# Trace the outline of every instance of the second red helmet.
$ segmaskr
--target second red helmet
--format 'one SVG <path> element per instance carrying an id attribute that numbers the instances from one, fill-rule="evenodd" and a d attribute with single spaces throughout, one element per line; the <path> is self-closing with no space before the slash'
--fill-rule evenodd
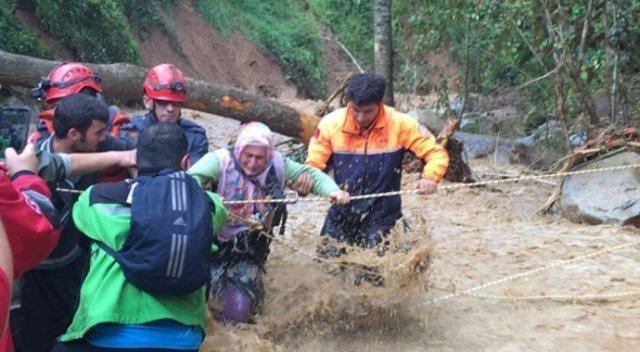
<path id="1" fill-rule="evenodd" d="M 155 100 L 169 101 L 183 103 L 186 98 L 185 78 L 183 72 L 174 65 L 172 64 L 162 64 L 152 67 L 148 72 L 142 87 L 145 94 Z"/>

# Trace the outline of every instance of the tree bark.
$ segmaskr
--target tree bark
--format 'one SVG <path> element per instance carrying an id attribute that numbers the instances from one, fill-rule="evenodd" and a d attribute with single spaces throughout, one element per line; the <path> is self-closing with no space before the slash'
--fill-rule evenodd
<path id="1" fill-rule="evenodd" d="M 391 17 L 391 4 L 392 0 L 375 0 L 374 5 L 374 58 L 375 72 L 383 76 L 387 82 L 384 101 L 388 106 L 394 106 L 393 71 L 393 49 L 392 40 Z"/>
<path id="2" fill-rule="evenodd" d="M 183 107 L 231 118 L 242 122 L 255 121 L 263 122 L 276 132 L 299 139 L 306 144 L 310 139 L 321 117 L 297 110 L 270 99 L 259 96 L 234 88 L 194 79 L 187 77 L 187 100 Z M 115 99 L 121 103 L 140 102 L 142 97 L 141 85 L 148 69 L 135 65 L 118 63 L 116 64 L 85 64 L 101 76 L 104 93 L 108 98 Z M 30 88 L 35 86 L 41 77 L 46 77 L 49 73 L 59 62 L 46 60 L 0 51 L 0 84 L 17 86 Z"/>

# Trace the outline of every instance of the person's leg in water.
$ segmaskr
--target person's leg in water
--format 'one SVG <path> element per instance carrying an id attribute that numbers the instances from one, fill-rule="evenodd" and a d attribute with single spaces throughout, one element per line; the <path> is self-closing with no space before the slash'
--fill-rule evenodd
<path id="1" fill-rule="evenodd" d="M 387 238 L 391 230 L 395 224 L 395 220 L 391 222 L 374 223 L 364 227 L 358 240 L 358 245 L 365 248 L 375 250 L 378 256 L 384 256 L 389 247 L 389 242 Z M 384 286 L 384 278 L 379 273 L 378 267 L 374 266 L 364 266 L 354 281 L 354 285 L 359 285 L 363 282 L 367 282 L 374 286 L 379 287 Z"/>
<path id="2" fill-rule="evenodd" d="M 322 258 L 337 258 L 348 253 L 347 252 L 345 246 L 339 246 L 330 243 L 332 238 L 336 241 L 350 245 L 354 243 L 354 236 L 349 236 L 356 233 L 355 227 L 353 233 L 347 230 L 353 226 L 349 226 L 341 215 L 329 214 L 327 217 L 320 232 L 321 240 L 316 249 L 318 256 Z"/>
<path id="3" fill-rule="evenodd" d="M 224 284 L 220 293 L 220 297 L 223 303 L 222 308 L 222 321 L 225 323 L 233 322 L 238 323 L 252 323 L 254 315 L 257 313 L 263 297 L 262 277 L 263 267 L 249 260 L 243 260 L 230 265 L 225 272 Z"/>

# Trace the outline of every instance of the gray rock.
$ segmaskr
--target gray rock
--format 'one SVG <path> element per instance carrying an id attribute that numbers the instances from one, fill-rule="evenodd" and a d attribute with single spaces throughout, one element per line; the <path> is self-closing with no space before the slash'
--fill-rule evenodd
<path id="1" fill-rule="evenodd" d="M 581 223 L 598 224 L 604 223 L 622 225 L 632 224 L 640 227 L 640 168 L 625 169 L 569 176 L 565 178 L 562 187 L 562 196 L 560 200 L 560 208 L 564 217 L 572 221 Z M 586 164 L 579 166 L 575 170 L 585 170 L 623 165 L 631 165 L 640 164 L 640 154 L 632 151 L 622 151 L 606 155 Z"/>

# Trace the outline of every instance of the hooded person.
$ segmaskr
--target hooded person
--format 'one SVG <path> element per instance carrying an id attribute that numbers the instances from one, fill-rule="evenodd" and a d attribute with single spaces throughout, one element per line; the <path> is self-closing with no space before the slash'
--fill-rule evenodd
<path id="1" fill-rule="evenodd" d="M 284 156 L 274 148 L 273 134 L 267 126 L 258 122 L 251 122 L 243 127 L 237 138 L 233 148 L 216 150 L 208 153 L 187 172 L 192 175 L 203 185 L 216 184 L 216 192 L 228 201 L 249 201 L 245 203 L 226 204 L 227 209 L 231 214 L 230 219 L 214 240 L 221 250 L 214 255 L 211 268 L 212 278 L 211 286 L 213 298 L 220 305 L 219 319 L 224 322 L 249 323 L 257 312 L 263 297 L 262 278 L 265 263 L 269 254 L 270 238 L 264 235 L 273 233 L 273 228 L 279 224 L 281 233 L 284 229 L 282 223 L 285 204 L 250 202 L 267 198 L 283 198 L 285 185 L 290 182 L 295 182 L 306 175 L 311 179 L 313 193 L 322 196 L 329 196 L 336 204 L 345 204 L 349 202 L 349 194 L 339 189 L 333 180 L 319 170 L 296 162 Z M 257 223 L 263 227 L 261 231 L 248 224 Z"/>

